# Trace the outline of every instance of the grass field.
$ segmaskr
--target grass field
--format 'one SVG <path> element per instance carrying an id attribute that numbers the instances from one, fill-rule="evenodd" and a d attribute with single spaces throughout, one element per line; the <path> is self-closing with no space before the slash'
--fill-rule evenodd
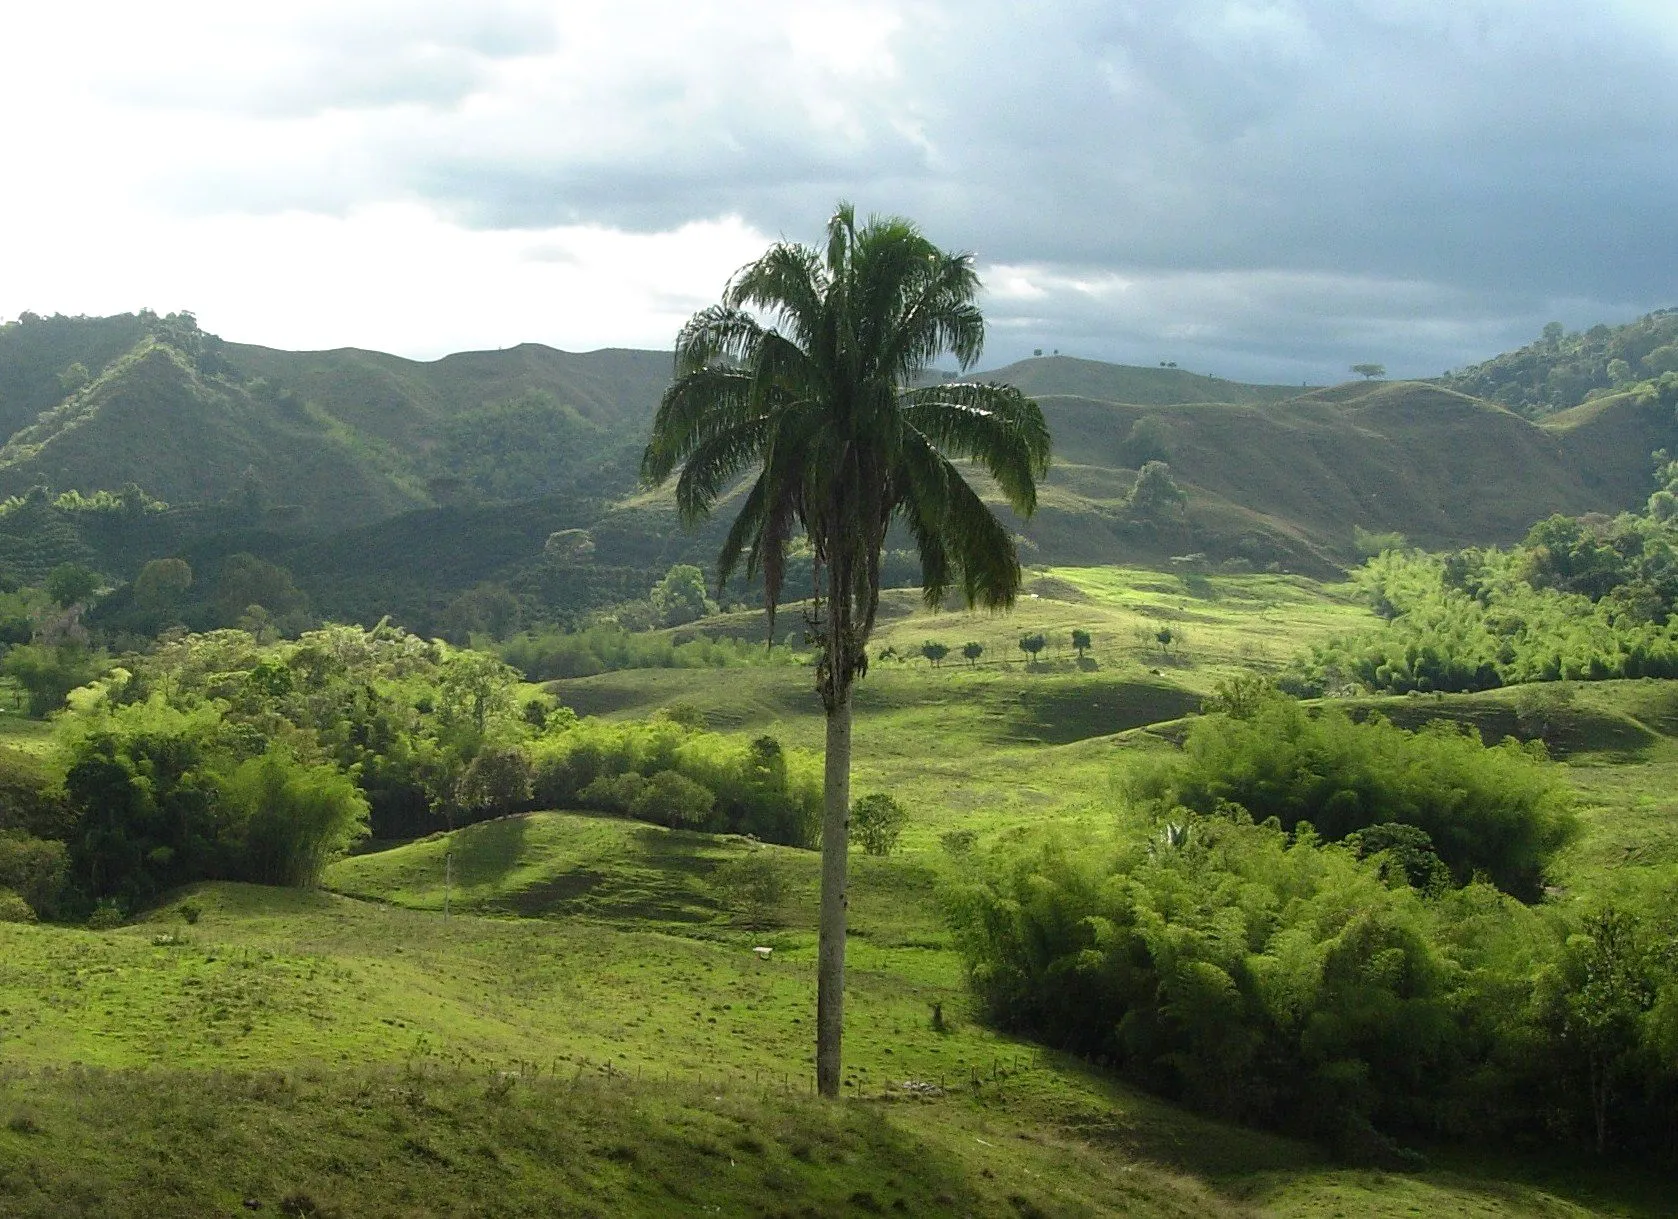
<path id="1" fill-rule="evenodd" d="M 1114 832 L 1115 772 L 1129 754 L 1170 746 L 1147 726 L 1188 714 L 1221 675 L 1366 619 L 1344 590 L 1289 578 L 1054 570 L 1010 619 L 917 613 L 895 600 L 876 647 L 978 638 L 1010 663 L 877 664 L 859 690 L 854 790 L 893 790 L 912 812 L 900 851 L 885 859 L 853 855 L 845 1096 L 839 1107 L 812 1099 L 815 854 L 568 811 L 504 818 L 337 862 L 322 893 L 208 884 L 115 931 L 0 924 L 0 1215 L 230 1215 L 254 1204 L 285 1215 L 809 1214 L 1483 1216 L 1678 1214 L 1665 1183 L 1586 1163 L 1493 1159 L 1474 1148 L 1425 1148 L 1430 1168 L 1403 1175 L 1343 1167 L 1305 1143 L 1207 1121 L 1115 1082 L 1077 1061 L 989 1030 L 972 1006 L 937 893 L 961 862 L 943 843 L 950 830 L 973 831 L 975 848 L 1045 825 L 1085 838 Z M 1543 735 L 1568 762 L 1587 822 L 1560 880 L 1669 875 L 1678 861 L 1678 683 L 1614 682 L 1568 690 L 1366 702 L 1401 723 L 1448 714 L 1488 734 Z M 556 685 L 562 698 L 584 712 L 625 716 L 688 701 L 714 726 L 818 747 L 822 720 L 805 668 L 630 671 Z M 750 851 L 762 852 L 785 881 L 785 897 L 768 913 L 738 909 L 718 867 Z M 1088 665 L 1065 651 L 1029 668 L 1012 642 L 1024 631 L 1066 632 L 1076 625 L 1097 636 Z M 1136 629 L 1174 613 L 1188 640 L 1173 657 L 1152 656 Z M 8 718 L 6 740 L 40 748 L 46 738 Z"/>

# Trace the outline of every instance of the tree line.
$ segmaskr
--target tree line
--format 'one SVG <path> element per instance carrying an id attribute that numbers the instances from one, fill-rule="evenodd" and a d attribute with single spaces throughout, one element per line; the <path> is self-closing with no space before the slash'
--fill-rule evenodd
<path id="1" fill-rule="evenodd" d="M 583 722 L 544 694 L 520 694 L 519 674 L 491 655 L 426 641 L 387 624 L 374 629 L 333 625 L 273 643 L 238 629 L 165 636 L 150 654 L 130 656 L 95 682 L 54 723 L 63 766 L 56 771 L 14 751 L 0 751 L 0 827 L 11 863 L 0 865 L 0 887 L 39 916 L 83 917 L 99 908 L 130 913 L 179 884 L 219 878 L 297 885 L 316 884 L 326 863 L 362 837 L 401 838 L 534 807 L 591 807 L 688 828 L 749 833 L 765 840 L 806 846 L 819 806 L 819 766 L 766 735 L 751 742 L 704 731 L 701 717 L 679 709 L 644 723 Z"/>

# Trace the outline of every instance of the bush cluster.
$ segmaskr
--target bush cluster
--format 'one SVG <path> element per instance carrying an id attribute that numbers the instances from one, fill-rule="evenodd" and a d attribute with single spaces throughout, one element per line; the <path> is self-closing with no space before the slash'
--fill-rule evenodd
<path id="1" fill-rule="evenodd" d="M 1000 1025 L 1101 1062 L 1159 1092 L 1221 1116 L 1274 1124 L 1328 1139 L 1359 1160 L 1402 1164 L 1395 1137 L 1561 1140 L 1671 1157 L 1678 1112 L 1678 901 L 1665 889 L 1569 915 L 1547 906 L 1529 907 L 1481 882 L 1424 895 L 1387 867 L 1388 858 L 1245 819 L 1192 817 L 1116 849 L 1047 845 L 995 858 L 952 895 L 951 909 L 976 993 Z"/>
<path id="2" fill-rule="evenodd" d="M 522 672 L 529 681 L 545 681 L 582 677 L 631 668 L 714 668 L 788 662 L 792 658 L 789 649 L 770 651 L 763 645 L 730 638 L 702 637 L 680 642 L 668 635 L 633 632 L 614 624 L 592 626 L 570 632 L 553 629 L 517 634 L 496 649 L 503 660 Z"/>
<path id="3" fill-rule="evenodd" d="M 1535 526 L 1521 543 L 1507 551 L 1471 549 L 1443 556 L 1387 551 L 1366 563 L 1353 576 L 1386 625 L 1320 644 L 1287 680 L 1295 692 L 1316 694 L 1351 688 L 1390 692 L 1469 691 L 1539 681 L 1678 676 L 1678 507 L 1678 497 L 1666 490 L 1656 492 L 1648 514 L 1581 518 L 1553 517 Z M 1678 466 L 1663 465 L 1663 480 L 1678 483 Z"/>
<path id="4" fill-rule="evenodd" d="M 1328 841 L 1396 822 L 1420 832 L 1459 885 L 1481 875 L 1503 890 L 1529 900 L 1539 896 L 1548 862 L 1576 831 L 1569 791 L 1539 745 L 1509 742 L 1487 749 L 1473 730 L 1437 720 L 1418 732 L 1405 731 L 1377 717 L 1361 724 L 1333 705 L 1313 712 L 1284 695 L 1262 687 L 1225 688 L 1221 710 L 1194 721 L 1180 753 L 1131 769 L 1124 784 L 1130 796 L 1168 818 L 1181 808 L 1200 815 L 1236 810 L 1256 821 L 1270 820 L 1288 832 L 1305 823 Z"/>
<path id="5" fill-rule="evenodd" d="M 1678 896 L 1665 880 L 1617 884 L 1613 892 L 1560 904 L 1541 899 L 1546 867 L 1574 830 L 1561 769 L 1514 742 L 1490 748 L 1448 726 L 1407 733 L 1381 721 L 1357 724 L 1333 708 L 1314 715 L 1254 678 L 1223 684 L 1174 756 L 1131 767 L 1118 786 L 1129 797 L 1115 846 L 1045 842 L 957 854 L 962 882 L 950 890 L 950 912 L 976 993 L 1000 1025 L 1097 1060 L 1159 1092 L 1225 1117 L 1274 1124 L 1334 1141 L 1345 1155 L 1396 1166 L 1408 1159 L 1393 1137 L 1562 1140 L 1678 1159 Z"/>
<path id="6" fill-rule="evenodd" d="M 228 878 L 287 885 L 314 885 L 326 863 L 367 833 L 398 838 L 543 805 L 592 807 L 676 826 L 747 833 L 778 843 L 806 845 L 820 807 L 819 769 L 806 756 L 789 756 L 771 736 L 743 742 L 709 733 L 679 711 L 644 724 L 584 723 L 546 698 L 517 699 L 517 673 L 491 655 L 429 643 L 385 624 L 373 630 L 330 626 L 288 642 L 264 643 L 244 630 L 170 635 L 89 690 L 57 723 L 66 769 L 58 775 L 23 755 L 0 749 L 0 889 L 38 916 L 136 909 L 170 888 L 202 879 Z"/>
<path id="7" fill-rule="evenodd" d="M 535 802 L 541 807 L 585 806 L 686 828 L 741 833 L 784 845 L 807 846 L 813 842 L 821 811 L 821 775 L 818 761 L 802 754 L 789 754 L 773 736 L 761 736 L 752 741 L 701 731 L 665 715 L 643 722 L 583 721 L 533 744 Z"/>

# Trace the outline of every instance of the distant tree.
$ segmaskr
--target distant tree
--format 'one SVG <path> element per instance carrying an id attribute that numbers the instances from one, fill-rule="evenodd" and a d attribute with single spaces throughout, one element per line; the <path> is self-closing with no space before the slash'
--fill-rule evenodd
<path id="1" fill-rule="evenodd" d="M 1125 501 L 1126 506 L 1136 517 L 1157 521 L 1172 511 L 1181 509 L 1187 498 L 1172 476 L 1169 467 L 1165 462 L 1154 460 L 1143 464 Z"/>
<path id="2" fill-rule="evenodd" d="M 103 654 L 91 652 L 82 644 L 67 643 L 57 646 L 28 644 L 11 647 L 0 666 L 0 671 L 11 677 L 26 692 L 29 715 L 40 718 L 62 706 L 70 692 L 91 681 L 104 669 L 106 660 Z"/>
<path id="3" fill-rule="evenodd" d="M 971 667 L 976 667 L 977 661 L 984 651 L 983 645 L 977 642 L 969 641 L 962 646 L 962 654 L 969 662 Z"/>
<path id="4" fill-rule="evenodd" d="M 46 578 L 43 589 L 56 604 L 67 607 L 88 602 L 100 586 L 100 577 L 82 564 L 66 563 L 53 568 Z"/>
<path id="5" fill-rule="evenodd" d="M 943 660 L 949 654 L 949 648 L 941 642 L 929 640 L 923 643 L 920 650 L 922 655 L 929 660 L 934 667 L 940 667 Z"/>
<path id="6" fill-rule="evenodd" d="M 1367 379 L 1385 377 L 1386 371 L 1384 365 L 1376 363 L 1359 363 L 1351 366 L 1349 370 Z"/>
<path id="7" fill-rule="evenodd" d="M 1558 320 L 1547 323 L 1543 328 L 1542 335 L 1544 342 L 1552 346 L 1559 344 L 1565 335 L 1565 328 Z"/>
<path id="8" fill-rule="evenodd" d="M 91 380 L 89 371 L 85 365 L 78 361 L 71 364 L 59 374 L 58 380 L 61 388 L 65 394 L 73 394 L 86 387 Z"/>
<path id="9" fill-rule="evenodd" d="M 681 564 L 672 567 L 651 592 L 650 600 L 661 624 L 665 626 L 674 626 L 694 621 L 717 611 L 717 604 L 707 597 L 704 574 L 699 567 L 689 564 Z"/>
<path id="10" fill-rule="evenodd" d="M 260 605 L 277 621 L 294 626 L 297 619 L 307 613 L 309 599 L 295 584 L 289 570 L 246 553 L 237 553 L 226 559 L 218 576 L 214 600 L 219 622 L 232 626 L 251 605 Z"/>
<path id="11" fill-rule="evenodd" d="M 1092 639 L 1090 633 L 1082 629 L 1074 628 L 1071 632 L 1071 645 L 1076 652 L 1080 660 L 1084 659 L 1085 654 L 1092 646 Z"/>
<path id="12" fill-rule="evenodd" d="M 1128 431 L 1124 444 L 1125 459 L 1134 466 L 1139 467 L 1150 461 L 1168 459 L 1171 454 L 1171 442 L 1170 429 L 1164 419 L 1157 415 L 1146 415 L 1135 420 Z"/>
<path id="13" fill-rule="evenodd" d="M 1403 534 L 1396 531 L 1377 532 L 1365 530 L 1354 524 L 1353 531 L 1353 548 L 1359 557 L 1365 559 L 1374 558 L 1387 551 L 1404 551 L 1409 544 Z"/>
<path id="14" fill-rule="evenodd" d="M 1678 372 L 1678 343 L 1664 345 L 1648 352 L 1642 359 L 1642 367 L 1647 373 L 1657 376 L 1667 373 Z"/>
<path id="15" fill-rule="evenodd" d="M 1617 358 L 1609 361 L 1606 370 L 1610 380 L 1615 387 L 1631 383 L 1632 378 L 1632 372 L 1630 364 L 1625 359 Z"/>
<path id="16" fill-rule="evenodd" d="M 166 613 L 175 609 L 180 605 L 192 583 L 193 574 L 189 565 L 181 558 L 162 558 L 149 561 L 141 569 L 134 582 L 133 591 L 135 603 L 148 613 Z"/>
<path id="17" fill-rule="evenodd" d="M 876 856 L 888 856 L 896 846 L 907 818 L 907 811 L 893 796 L 883 793 L 873 793 L 860 799 L 853 804 L 851 815 L 852 828 L 867 853 Z"/>
<path id="18" fill-rule="evenodd" d="M 469 643 L 473 634 L 482 633 L 497 641 L 505 639 L 517 629 L 523 608 L 518 599 L 505 585 L 497 582 L 486 582 L 464 592 L 453 600 L 440 617 L 438 625 L 442 637 L 459 646 Z"/>
<path id="19" fill-rule="evenodd" d="M 595 544 L 589 530 L 577 528 L 554 531 L 548 537 L 544 545 L 544 554 L 563 562 L 579 562 L 587 559 L 594 553 Z"/>
<path id="20" fill-rule="evenodd" d="M 511 707 L 511 692 L 518 678 L 517 672 L 494 657 L 481 652 L 461 650 L 451 654 L 442 664 L 439 685 L 442 711 L 446 719 L 469 722 L 478 734 L 483 733 L 491 717 L 504 713 Z"/>
<path id="21" fill-rule="evenodd" d="M 665 770 L 654 774 L 633 798 L 629 811 L 633 817 L 674 828 L 709 829 L 715 805 L 715 795 L 709 788 L 673 770 Z"/>
<path id="22" fill-rule="evenodd" d="M 523 749 L 509 746 L 488 746 L 478 752 L 461 776 L 456 797 L 460 807 L 480 816 L 491 817 L 513 812 L 530 800 L 532 792 L 532 766 Z"/>
<path id="23" fill-rule="evenodd" d="M 1636 916 L 1610 906 L 1587 918 L 1581 934 L 1569 937 L 1562 972 L 1563 991 L 1559 996 L 1559 1040 L 1582 1060 L 1597 1154 L 1607 1151 L 1609 1126 L 1615 1101 L 1635 1094 L 1641 1072 L 1639 1031 L 1658 995 L 1653 956 Z"/>
<path id="24" fill-rule="evenodd" d="M 1018 642 L 1018 647 L 1028 654 L 1029 661 L 1035 661 L 1038 655 L 1046 644 L 1046 637 L 1042 632 L 1023 634 Z"/>

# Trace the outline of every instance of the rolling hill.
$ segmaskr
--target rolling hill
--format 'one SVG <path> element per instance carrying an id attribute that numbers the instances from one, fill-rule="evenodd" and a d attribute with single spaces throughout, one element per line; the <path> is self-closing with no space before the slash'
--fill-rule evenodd
<path id="1" fill-rule="evenodd" d="M 190 316 L 142 314 L 100 319 L 30 317 L 0 328 L 0 496 L 39 486 L 90 493 L 136 483 L 171 509 L 119 522 L 42 507 L 0 515 L 0 561 L 25 576 L 70 557 L 126 580 L 151 556 L 185 554 L 197 568 L 243 550 L 291 568 L 323 613 L 369 619 L 387 607 L 419 625 L 459 593 L 490 581 L 511 587 L 534 607 L 585 606 L 646 584 L 672 562 L 709 560 L 718 528 L 685 534 L 668 495 L 637 492 L 634 471 L 646 427 L 670 369 L 668 353 L 616 350 L 571 354 L 532 344 L 420 362 L 369 351 L 292 352 L 225 342 L 200 330 Z M 1174 554 L 1323 574 L 1355 557 L 1354 529 L 1401 532 L 1416 543 L 1442 547 L 1510 541 L 1549 513 L 1610 512 L 1640 504 L 1648 491 L 1649 452 L 1678 442 L 1671 404 L 1646 392 L 1613 393 L 1539 422 L 1437 383 L 1366 382 L 1316 389 L 1240 384 L 1169 368 L 1137 368 L 1058 356 L 1030 359 L 976 375 L 1017 385 L 1041 401 L 1055 440 L 1055 459 L 1033 521 L 1017 523 L 1028 563 L 1163 562 Z M 1141 514 L 1128 501 L 1138 468 L 1163 459 L 1186 498 L 1181 510 Z M 587 530 L 586 556 L 557 562 L 543 547 L 553 531 Z"/>

